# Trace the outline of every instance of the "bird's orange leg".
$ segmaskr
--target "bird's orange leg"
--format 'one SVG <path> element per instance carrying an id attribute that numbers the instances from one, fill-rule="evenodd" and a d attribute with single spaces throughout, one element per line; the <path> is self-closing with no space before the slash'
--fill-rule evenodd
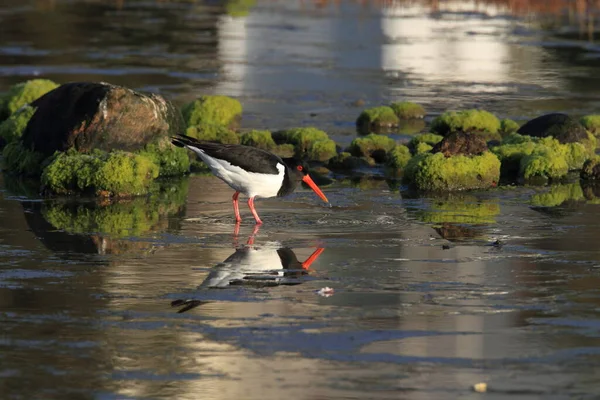
<path id="1" fill-rule="evenodd" d="M 254 241 L 255 237 L 258 233 L 261 225 L 260 224 L 256 224 L 254 228 L 252 233 L 248 239 L 247 244 L 248 246 L 254 245 Z"/>
<path id="2" fill-rule="evenodd" d="M 242 221 L 239 210 L 238 198 L 240 193 L 239 191 L 236 191 L 233 196 L 232 198 L 234 210 L 235 215 L 236 223 L 240 223 Z"/>
<path id="3" fill-rule="evenodd" d="M 248 201 L 248 205 L 255 219 L 257 225 L 261 225 L 262 223 L 262 222 L 256 211 L 255 207 L 254 206 L 254 197 L 251 197 Z"/>

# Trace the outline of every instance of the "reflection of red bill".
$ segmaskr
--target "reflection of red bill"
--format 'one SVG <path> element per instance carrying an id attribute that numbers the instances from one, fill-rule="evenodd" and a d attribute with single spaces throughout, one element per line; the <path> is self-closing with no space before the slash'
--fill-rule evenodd
<path id="1" fill-rule="evenodd" d="M 325 287 L 323 288 L 322 288 L 318 291 L 317 292 L 318 295 L 325 297 L 329 297 L 333 295 L 334 293 L 334 289 L 329 287 Z"/>

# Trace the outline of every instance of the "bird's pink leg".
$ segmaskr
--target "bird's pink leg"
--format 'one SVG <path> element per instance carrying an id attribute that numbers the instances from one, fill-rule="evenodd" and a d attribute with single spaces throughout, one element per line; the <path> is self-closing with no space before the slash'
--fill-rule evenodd
<path id="1" fill-rule="evenodd" d="M 261 225 L 260 224 L 256 224 L 254 228 L 252 233 L 248 239 L 247 244 L 248 245 L 254 245 L 254 241 L 255 237 L 258 233 Z"/>
<path id="2" fill-rule="evenodd" d="M 255 207 L 254 206 L 254 197 L 251 197 L 248 201 L 248 205 L 255 219 L 257 225 L 261 225 L 262 223 L 262 222 L 256 211 Z"/>
<path id="3" fill-rule="evenodd" d="M 242 221 L 239 210 L 238 198 L 240 193 L 239 191 L 236 191 L 232 197 L 234 210 L 235 215 L 236 223 L 240 223 Z"/>

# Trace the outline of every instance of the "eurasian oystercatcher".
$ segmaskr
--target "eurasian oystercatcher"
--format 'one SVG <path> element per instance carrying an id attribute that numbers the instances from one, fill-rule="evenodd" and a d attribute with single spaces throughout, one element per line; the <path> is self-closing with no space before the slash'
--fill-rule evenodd
<path id="1" fill-rule="evenodd" d="M 309 274 L 311 264 L 315 262 L 325 249 L 318 248 L 303 262 L 299 261 L 292 248 L 284 247 L 277 243 L 271 243 L 264 246 L 257 247 L 251 246 L 244 246 L 236 249 L 234 253 L 222 262 L 214 266 L 210 273 L 199 286 L 198 289 L 223 289 L 233 286 L 240 286 L 269 287 L 284 285 L 298 285 L 305 281 L 301 278 Z M 185 299 L 171 301 L 171 307 L 182 307 L 177 313 L 182 313 L 208 302 L 210 300 Z"/>
<path id="2" fill-rule="evenodd" d="M 238 201 L 239 193 L 249 196 L 248 205 L 258 225 L 262 224 L 254 206 L 254 198 L 259 197 L 265 198 L 274 197 L 283 197 L 293 192 L 301 181 L 305 182 L 323 201 L 328 202 L 327 198 L 309 176 L 306 164 L 295 158 L 282 158 L 269 152 L 249 146 L 217 143 L 198 140 L 184 135 L 180 135 L 172 138 L 172 143 L 177 146 L 186 148 L 196 153 L 201 160 L 207 164 L 213 174 L 222 180 L 236 191 L 232 197 L 236 223 L 241 222 Z"/>

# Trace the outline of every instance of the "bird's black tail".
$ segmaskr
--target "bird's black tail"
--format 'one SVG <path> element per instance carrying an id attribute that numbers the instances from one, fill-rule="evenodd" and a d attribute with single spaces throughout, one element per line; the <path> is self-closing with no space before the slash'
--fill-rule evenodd
<path id="1" fill-rule="evenodd" d="M 179 134 L 179 135 L 171 137 L 171 140 L 172 144 L 178 147 L 195 146 L 201 145 L 203 143 L 202 142 L 192 137 L 181 134 Z"/>

